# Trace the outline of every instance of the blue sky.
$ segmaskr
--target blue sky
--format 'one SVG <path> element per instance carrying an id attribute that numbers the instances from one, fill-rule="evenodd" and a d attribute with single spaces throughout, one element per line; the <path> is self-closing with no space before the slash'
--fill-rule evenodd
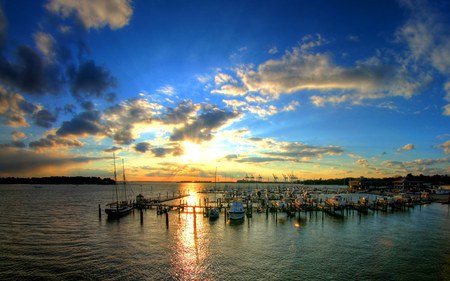
<path id="1" fill-rule="evenodd" d="M 112 154 L 124 160 L 128 178 L 134 180 L 168 180 L 213 179 L 216 167 L 221 179 L 240 179 L 247 175 L 272 179 L 272 175 L 292 174 L 301 179 L 355 177 L 379 177 L 412 174 L 448 174 L 450 146 L 450 3 L 446 1 L 111 1 L 82 1 L 50 0 L 46 1 L 2 1 L 0 7 L 0 176 L 28 176 L 73 175 L 112 177 Z"/>

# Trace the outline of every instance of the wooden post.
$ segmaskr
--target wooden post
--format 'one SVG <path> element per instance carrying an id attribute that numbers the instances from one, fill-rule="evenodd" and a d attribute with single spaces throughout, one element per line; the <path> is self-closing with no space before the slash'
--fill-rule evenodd
<path id="1" fill-rule="evenodd" d="M 277 209 L 275 213 L 276 213 L 275 217 L 276 215 L 276 224 L 277 222 L 277 217 L 278 211 Z"/>
<path id="2" fill-rule="evenodd" d="M 196 226 L 196 209 L 194 205 L 193 209 L 194 221 L 194 229 Z"/>
<path id="3" fill-rule="evenodd" d="M 141 207 L 140 209 L 140 220 L 141 226 L 143 223 L 143 211 Z"/>
<path id="4" fill-rule="evenodd" d="M 99 215 L 99 220 L 101 220 L 101 206 L 99 203 L 98 207 Z"/>
<path id="5" fill-rule="evenodd" d="M 169 229 L 169 218 L 168 209 L 166 212 L 166 228 Z"/>

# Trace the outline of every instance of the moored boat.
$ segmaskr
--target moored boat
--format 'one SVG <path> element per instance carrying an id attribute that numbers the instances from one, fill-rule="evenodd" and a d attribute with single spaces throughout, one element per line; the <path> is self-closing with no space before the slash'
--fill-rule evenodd
<path id="1" fill-rule="evenodd" d="M 121 201 L 119 201 L 119 195 L 117 183 L 117 177 L 115 159 L 115 154 L 113 154 L 114 164 L 114 181 L 115 179 L 114 189 L 115 201 L 111 202 L 106 205 L 105 211 L 108 216 L 108 218 L 112 218 L 116 219 L 126 215 L 130 213 L 133 209 L 133 206 L 125 199 L 127 199 L 126 190 L 126 183 L 124 165 L 123 161 L 122 159 L 123 167 L 123 182 L 124 194 L 125 200 Z"/>
<path id="2" fill-rule="evenodd" d="M 231 207 L 230 206 L 229 216 L 230 220 L 243 220 L 245 216 L 245 212 L 243 203 L 242 202 L 235 199 Z"/>
<path id="3" fill-rule="evenodd" d="M 209 214 L 208 214 L 210 222 L 211 221 L 218 219 L 220 214 L 220 210 L 217 208 L 213 208 L 209 210 Z"/>

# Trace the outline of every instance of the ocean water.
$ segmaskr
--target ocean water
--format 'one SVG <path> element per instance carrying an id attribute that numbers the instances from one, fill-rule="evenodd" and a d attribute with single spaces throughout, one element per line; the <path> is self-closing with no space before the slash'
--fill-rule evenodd
<path id="1" fill-rule="evenodd" d="M 246 218 L 241 224 L 231 224 L 224 219 L 223 212 L 218 220 L 211 222 L 199 213 L 195 215 L 170 211 L 168 229 L 165 216 L 158 216 L 155 210 L 145 210 L 142 225 L 138 211 L 118 220 L 108 221 L 103 209 L 112 197 L 112 186 L 85 186 L 63 185 L 52 186 L 12 185 L 0 185 L 0 280 L 450 280 L 450 206 L 435 203 L 391 213 L 369 211 L 368 215 L 359 215 L 356 211 L 344 212 L 344 218 L 337 218 L 318 212 L 296 214 L 296 218 L 287 218 L 285 214 L 254 213 L 252 218 Z M 198 203 L 204 195 L 195 192 L 209 186 L 205 184 L 144 183 L 132 186 L 131 191 L 134 196 L 141 192 L 147 197 L 160 195 L 164 197 L 173 192 L 188 192 L 192 195 L 185 200 Z M 102 218 L 98 213 L 98 204 L 102 207 Z"/>

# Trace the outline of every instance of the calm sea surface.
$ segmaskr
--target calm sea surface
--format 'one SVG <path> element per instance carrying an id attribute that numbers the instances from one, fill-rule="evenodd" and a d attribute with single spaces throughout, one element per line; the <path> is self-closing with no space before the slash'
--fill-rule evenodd
<path id="1" fill-rule="evenodd" d="M 169 212 L 169 229 L 166 228 L 165 216 L 158 216 L 155 210 L 144 211 L 144 221 L 141 226 L 139 213 L 131 214 L 117 221 L 108 221 L 103 209 L 112 197 L 112 186 L 85 186 L 63 185 L 58 186 L 0 185 L 0 280 L 222 280 L 450 280 L 450 210 L 448 206 L 435 203 L 395 213 L 371 212 L 361 216 L 356 212 L 347 212 L 342 220 L 320 212 L 296 214 L 296 218 L 286 218 L 286 214 L 278 213 L 276 221 L 275 214 L 255 213 L 240 224 L 225 222 L 223 212 L 218 220 L 211 222 L 200 214 L 194 219 L 192 214 L 179 214 L 175 211 Z M 209 186 L 204 184 L 146 183 L 133 186 L 134 196 L 141 192 L 147 197 L 188 190 L 193 195 L 186 200 L 197 203 L 205 195 L 194 192 Z M 101 204 L 103 214 L 99 220 L 97 204 Z"/>

